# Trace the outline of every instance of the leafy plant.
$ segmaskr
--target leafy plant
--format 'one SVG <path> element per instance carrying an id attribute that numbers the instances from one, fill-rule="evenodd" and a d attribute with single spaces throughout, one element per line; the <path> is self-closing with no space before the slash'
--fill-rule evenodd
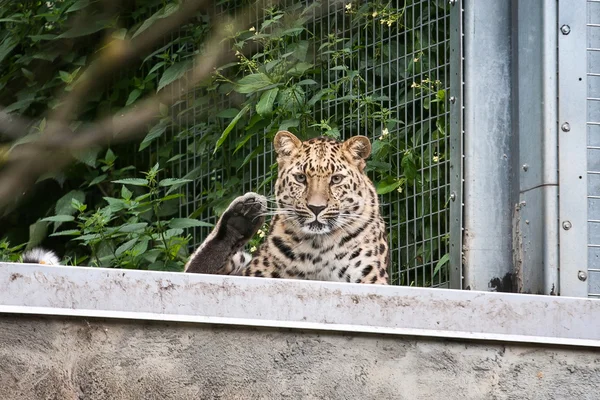
<path id="1" fill-rule="evenodd" d="M 169 178 L 158 180 L 159 167 L 157 163 L 153 168 L 143 174 L 144 178 L 126 178 L 111 182 L 122 185 L 119 197 L 103 197 L 107 204 L 101 208 L 89 210 L 87 206 L 74 197 L 71 201 L 71 206 L 75 211 L 75 216 L 69 213 L 59 214 L 42 219 L 42 221 L 55 223 L 55 232 L 49 236 L 73 236 L 72 241 L 85 249 L 84 254 L 90 254 L 89 262 L 94 266 L 181 271 L 187 256 L 186 246 L 191 236 L 182 236 L 185 228 L 211 225 L 194 219 L 170 217 L 177 213 L 177 199 L 181 198 L 182 194 L 171 193 L 188 180 Z M 86 261 L 85 256 L 77 257 L 76 252 L 70 258 L 78 264 Z M 70 229 L 56 230 L 63 224 L 74 226 Z M 167 192 L 163 194 L 163 187 Z"/>
<path id="2" fill-rule="evenodd" d="M 7 239 L 3 238 L 4 239 L 0 239 L 0 262 L 15 262 L 19 261 L 22 251 L 25 246 L 25 244 L 15 246 L 11 246 Z"/>

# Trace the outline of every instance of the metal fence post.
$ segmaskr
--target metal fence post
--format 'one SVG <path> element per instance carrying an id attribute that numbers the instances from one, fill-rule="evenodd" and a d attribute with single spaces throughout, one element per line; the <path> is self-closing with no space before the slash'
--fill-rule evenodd
<path id="1" fill-rule="evenodd" d="M 450 288 L 457 289 L 463 289 L 462 247 L 463 227 L 463 186 L 464 180 L 463 173 L 464 169 L 463 162 L 464 149 L 463 144 L 464 133 L 463 122 L 464 91 L 463 68 L 463 7 L 462 0 L 451 2 L 450 21 L 450 63 L 451 67 L 450 76 L 450 182 L 450 274 Z"/>
<path id="2" fill-rule="evenodd" d="M 588 0 L 587 9 L 587 77 L 587 134 L 588 196 L 588 230 L 589 234 L 588 243 L 588 293 L 590 297 L 600 298 L 600 2 Z"/>
<path id="3" fill-rule="evenodd" d="M 514 187 L 513 244 L 514 280 L 516 291 L 530 293 L 558 294 L 558 187 L 557 86 L 557 4 L 556 0 L 524 1 L 513 0 L 512 6 L 513 16 L 513 130 L 516 134 L 515 153 L 519 157 L 513 157 Z"/>
<path id="4" fill-rule="evenodd" d="M 587 92 L 587 31 L 586 21 L 587 1 L 559 1 L 558 6 L 558 23 L 556 27 L 558 38 L 558 65 L 559 81 L 558 117 L 559 162 L 560 170 L 559 181 L 560 245 L 560 294 L 568 296 L 587 296 L 588 292 L 587 276 L 588 272 L 588 223 L 587 219 L 588 207 L 587 198 L 588 194 L 587 135 L 586 128 L 587 106 L 586 96 Z"/>
<path id="5" fill-rule="evenodd" d="M 464 235 L 463 239 L 464 259 L 464 287 L 468 289 L 481 290 L 512 291 L 512 237 L 511 174 L 513 134 L 511 124 L 511 15 L 510 0 L 487 1 L 465 0 L 464 5 L 464 132 Z"/>

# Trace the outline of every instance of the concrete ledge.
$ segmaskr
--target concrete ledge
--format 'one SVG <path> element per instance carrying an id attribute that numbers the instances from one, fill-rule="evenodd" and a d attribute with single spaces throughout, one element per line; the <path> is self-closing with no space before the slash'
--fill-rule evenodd
<path id="1" fill-rule="evenodd" d="M 157 272 L 47 266 L 4 263 L 0 265 L 0 313 L 90 317 L 141 320 L 172 321 L 264 327 L 274 327 L 466 339 L 600 347 L 600 300 L 498 293 L 336 283 Z"/>

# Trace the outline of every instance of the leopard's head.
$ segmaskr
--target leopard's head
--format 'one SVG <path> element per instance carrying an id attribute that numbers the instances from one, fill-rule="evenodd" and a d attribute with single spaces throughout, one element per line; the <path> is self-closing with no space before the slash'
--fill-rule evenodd
<path id="1" fill-rule="evenodd" d="M 308 235 L 320 235 L 343 229 L 349 225 L 358 221 L 367 222 L 367 218 L 373 215 L 371 211 L 374 207 L 378 207 L 377 198 L 372 183 L 364 172 L 366 161 L 371 151 L 371 145 L 369 139 L 363 136 L 355 136 L 341 143 L 329 138 L 317 138 L 302 142 L 290 132 L 281 131 L 276 134 L 274 143 L 279 169 L 276 187 L 276 196 L 279 209 L 278 213 L 285 223 Z"/>

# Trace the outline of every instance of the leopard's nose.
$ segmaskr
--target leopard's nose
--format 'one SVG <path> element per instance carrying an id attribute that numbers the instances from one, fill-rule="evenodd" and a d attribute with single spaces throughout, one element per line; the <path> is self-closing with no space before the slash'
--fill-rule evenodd
<path id="1" fill-rule="evenodd" d="M 326 207 L 327 206 L 315 205 L 309 205 L 311 204 L 307 205 L 310 210 L 314 213 L 315 217 L 317 217 L 319 213 L 325 209 Z"/>

